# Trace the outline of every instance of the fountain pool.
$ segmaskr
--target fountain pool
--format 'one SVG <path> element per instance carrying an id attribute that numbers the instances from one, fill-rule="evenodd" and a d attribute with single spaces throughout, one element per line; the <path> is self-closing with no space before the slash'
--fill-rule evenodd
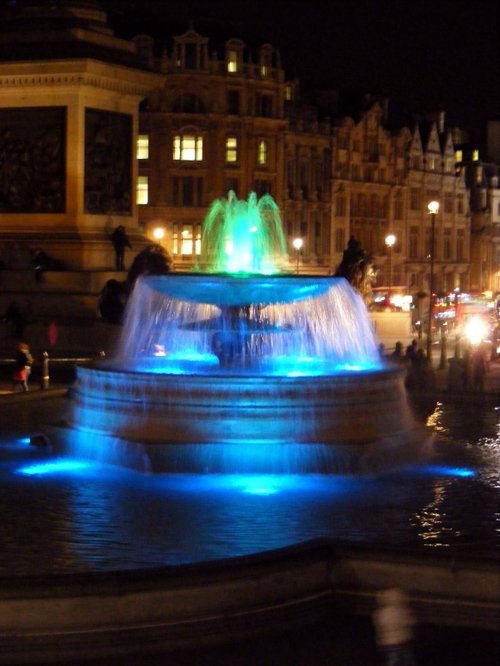
<path id="1" fill-rule="evenodd" d="M 0 512 L 2 516 L 2 548 L 0 552 L 0 572 L 11 575 L 100 571 L 145 568 L 210 560 L 261 552 L 321 537 L 353 543 L 411 549 L 416 552 L 496 558 L 498 550 L 498 493 L 500 486 L 500 413 L 490 406 L 438 405 L 425 427 L 432 438 L 427 461 L 384 473 L 363 475 L 287 474 L 144 474 L 75 456 L 61 458 L 49 449 L 38 449 L 21 438 L 4 439 L 0 446 Z"/>

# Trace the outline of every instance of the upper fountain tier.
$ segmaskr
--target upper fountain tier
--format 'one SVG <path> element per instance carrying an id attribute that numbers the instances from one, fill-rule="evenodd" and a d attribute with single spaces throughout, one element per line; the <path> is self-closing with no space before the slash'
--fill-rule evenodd
<path id="1" fill-rule="evenodd" d="M 278 206 L 270 195 L 265 195 L 258 200 L 255 193 L 250 193 L 247 201 L 239 200 L 231 190 L 227 197 L 214 201 L 204 221 L 201 243 L 201 253 L 198 266 L 201 271 L 210 273 L 253 274 L 271 275 L 284 272 L 287 265 L 286 245 Z"/>

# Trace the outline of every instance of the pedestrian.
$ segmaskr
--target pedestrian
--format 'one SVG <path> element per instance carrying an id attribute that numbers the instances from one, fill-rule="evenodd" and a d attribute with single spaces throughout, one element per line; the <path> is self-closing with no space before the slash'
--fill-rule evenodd
<path id="1" fill-rule="evenodd" d="M 28 345 L 23 342 L 18 342 L 13 374 L 14 391 L 20 388 L 20 390 L 26 393 L 29 389 L 28 383 L 31 372 L 31 367 L 33 363 L 33 359 Z"/>
<path id="2" fill-rule="evenodd" d="M 390 356 L 390 360 L 396 363 L 404 364 L 406 362 L 406 358 L 403 354 L 403 346 L 402 342 L 398 341 L 397 341 L 395 345 L 395 349 L 394 350 L 391 354 Z"/>
<path id="3" fill-rule="evenodd" d="M 113 245 L 115 253 L 115 269 L 118 271 L 124 271 L 124 256 L 126 247 L 133 249 L 124 226 L 120 224 L 113 232 L 111 236 L 111 241 Z"/>
<path id="4" fill-rule="evenodd" d="M 414 362 L 417 356 L 418 349 L 418 345 L 417 340 L 413 339 L 410 345 L 407 346 L 405 354 L 408 361 L 410 362 Z"/>
<path id="5" fill-rule="evenodd" d="M 373 621 L 375 629 L 377 644 L 384 656 L 387 666 L 415 666 L 415 661 L 413 647 L 415 618 L 406 603 L 403 592 L 398 588 L 381 590 L 377 595 L 377 607 L 373 614 Z"/>

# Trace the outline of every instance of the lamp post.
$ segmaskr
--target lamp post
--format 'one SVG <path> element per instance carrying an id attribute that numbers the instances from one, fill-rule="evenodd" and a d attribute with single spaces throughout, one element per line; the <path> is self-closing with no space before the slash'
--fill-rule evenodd
<path id="1" fill-rule="evenodd" d="M 296 252 L 296 273 L 299 274 L 300 266 L 300 253 L 301 249 L 303 246 L 303 239 L 299 237 L 300 238 L 295 238 L 293 241 L 293 247 L 295 248 Z"/>
<path id="2" fill-rule="evenodd" d="M 155 227 L 153 231 L 153 236 L 157 242 L 161 245 L 162 244 L 161 242 L 165 236 L 165 231 L 164 227 Z"/>
<path id="3" fill-rule="evenodd" d="M 385 239 L 385 243 L 388 249 L 388 257 L 389 279 L 389 285 L 388 300 L 390 305 L 391 294 L 392 290 L 393 274 L 392 256 L 393 250 L 396 240 L 396 236 L 393 234 L 388 234 Z"/>
<path id="4" fill-rule="evenodd" d="M 430 251 L 430 257 L 429 300 L 429 304 L 427 328 L 427 357 L 429 365 L 432 366 L 432 330 L 434 282 L 434 265 L 435 243 L 435 219 L 439 209 L 439 201 L 431 201 L 428 205 L 428 211 L 431 217 Z"/>

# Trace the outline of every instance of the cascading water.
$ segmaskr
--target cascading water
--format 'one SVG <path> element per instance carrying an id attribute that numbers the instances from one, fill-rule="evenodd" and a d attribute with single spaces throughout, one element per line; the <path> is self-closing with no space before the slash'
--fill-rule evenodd
<path id="1" fill-rule="evenodd" d="M 259 200 L 252 193 L 246 203 L 232 194 L 212 205 L 204 225 L 200 266 L 205 271 L 187 275 L 147 276 L 138 281 L 132 293 L 115 357 L 103 364 L 79 368 L 74 389 L 73 425 L 80 431 L 124 440 L 124 450 L 138 447 L 147 461 L 146 468 L 162 471 L 313 471 L 330 472 L 388 449 L 394 458 L 403 440 L 408 441 L 415 426 L 406 400 L 402 371 L 382 365 L 366 308 L 359 294 L 342 278 L 294 276 L 280 273 L 287 262 L 279 210 L 269 194 Z"/>

